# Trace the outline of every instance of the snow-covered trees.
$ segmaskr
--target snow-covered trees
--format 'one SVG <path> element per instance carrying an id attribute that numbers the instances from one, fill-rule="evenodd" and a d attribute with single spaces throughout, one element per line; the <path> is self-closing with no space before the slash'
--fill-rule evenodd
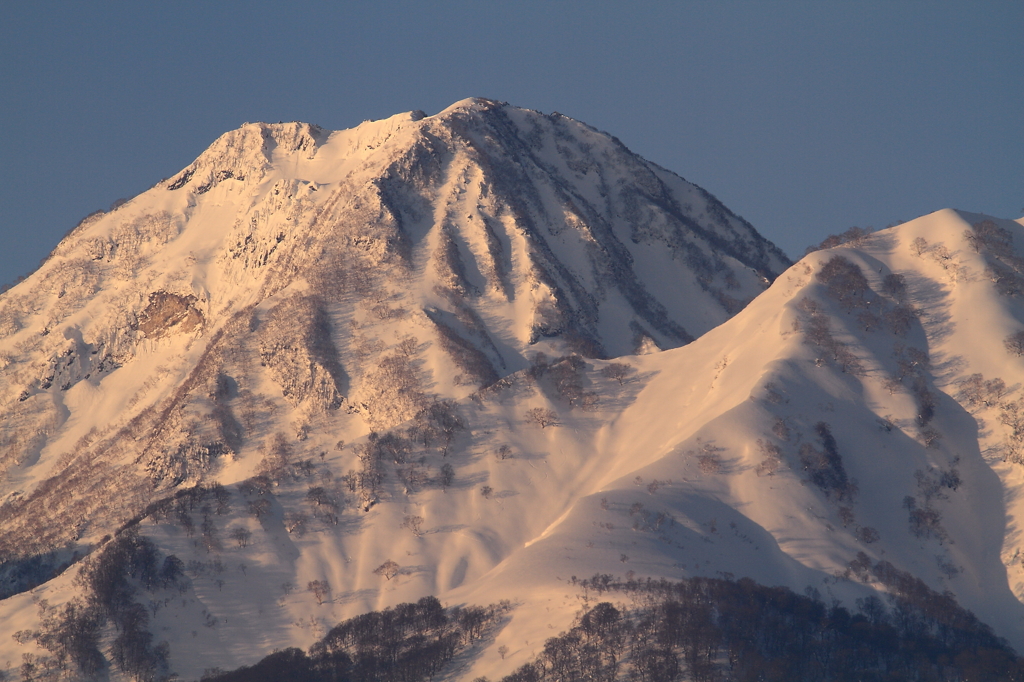
<path id="1" fill-rule="evenodd" d="M 375 368 L 364 375 L 353 396 L 353 401 L 364 409 L 371 428 L 384 429 L 401 423 L 413 417 L 425 407 L 429 401 L 427 396 L 423 391 L 424 381 L 412 359 L 400 352 L 383 355 L 377 359 Z"/>

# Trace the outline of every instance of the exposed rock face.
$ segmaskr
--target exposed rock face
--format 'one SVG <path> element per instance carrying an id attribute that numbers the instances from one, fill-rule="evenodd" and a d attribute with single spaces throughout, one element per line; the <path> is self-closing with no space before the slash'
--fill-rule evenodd
<path id="1" fill-rule="evenodd" d="M 197 300 L 193 295 L 183 296 L 163 291 L 150 294 L 149 303 L 140 315 L 138 328 L 148 338 L 157 339 L 172 333 L 190 333 L 203 327 L 204 319 L 202 312 L 195 307 Z"/>

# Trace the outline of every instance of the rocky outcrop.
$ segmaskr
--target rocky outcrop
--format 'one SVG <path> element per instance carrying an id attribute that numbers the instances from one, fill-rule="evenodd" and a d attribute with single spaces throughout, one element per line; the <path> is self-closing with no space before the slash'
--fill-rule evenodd
<path id="1" fill-rule="evenodd" d="M 157 339 L 173 333 L 190 333 L 203 328 L 205 321 L 203 314 L 196 306 L 197 298 L 191 295 L 183 296 L 163 291 L 150 293 L 148 305 L 139 316 L 138 329 L 148 338 Z"/>

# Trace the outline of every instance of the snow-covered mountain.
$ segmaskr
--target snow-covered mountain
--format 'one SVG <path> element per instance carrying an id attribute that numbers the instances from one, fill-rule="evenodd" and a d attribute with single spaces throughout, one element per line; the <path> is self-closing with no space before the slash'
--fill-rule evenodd
<path id="1" fill-rule="evenodd" d="M 111 212 L 84 220 L 33 276 L 0 299 L 0 404 L 6 416 L 2 455 L 5 532 L 19 555 L 32 556 L 58 548 L 84 550 L 166 490 L 214 477 L 230 482 L 252 475 L 260 458 L 250 454 L 281 432 L 290 440 L 328 429 L 335 442 L 406 421 L 437 398 L 461 398 L 523 367 L 536 352 L 604 357 L 681 345 L 725 320 L 763 289 L 787 263 L 780 252 L 703 190 L 633 155 L 613 138 L 559 115 L 548 116 L 484 100 L 465 100 L 430 118 L 415 112 L 333 133 L 306 124 L 250 124 L 223 136 L 188 168 Z M 81 489 L 119 491 L 81 498 Z M 51 509 L 54 495 L 68 502 Z"/>
<path id="2" fill-rule="evenodd" d="M 52 652 L 54 622 L 73 622 L 74 601 L 127 581 L 103 598 L 144 607 L 143 618 L 100 626 L 98 650 L 115 661 L 125 632 L 150 632 L 140 650 L 166 653 L 167 667 L 185 679 L 254 662 L 275 649 L 310 646 L 342 618 L 433 594 L 448 604 L 512 603 L 500 627 L 450 678 L 501 677 L 541 653 L 546 638 L 568 628 L 582 602 L 572 579 L 600 573 L 648 577 L 741 576 L 854 603 L 913 576 L 938 593 L 947 591 L 1019 649 L 1024 646 L 1024 565 L 1017 547 L 1024 438 L 1022 387 L 1024 259 L 1017 255 L 1024 229 L 1017 223 L 946 210 L 808 257 L 795 265 L 701 189 L 629 153 L 618 141 L 577 122 L 482 100 L 465 100 L 432 117 L 415 112 L 333 133 L 301 124 L 247 125 L 222 137 L 190 167 L 115 210 L 83 222 L 32 277 L 0 297 L 3 590 L 0 619 L 15 637 L 0 637 L 0 663 Z M 121 680 L 124 666 L 102 663 L 99 674 Z"/>

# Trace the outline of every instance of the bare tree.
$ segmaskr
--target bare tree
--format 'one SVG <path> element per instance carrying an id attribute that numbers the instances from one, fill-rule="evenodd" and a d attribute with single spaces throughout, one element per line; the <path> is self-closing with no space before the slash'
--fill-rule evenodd
<path id="1" fill-rule="evenodd" d="M 401 567 L 397 563 L 390 559 L 388 559 L 374 570 L 373 573 L 379 576 L 385 577 L 385 579 L 389 581 L 399 573 Z"/>
<path id="2" fill-rule="evenodd" d="M 713 453 L 708 454 L 703 454 L 698 457 L 700 471 L 705 474 L 716 474 L 720 472 L 722 467 L 721 462 L 717 455 Z"/>
<path id="3" fill-rule="evenodd" d="M 783 441 L 789 441 L 790 437 L 790 430 L 784 418 L 776 417 L 773 424 L 772 429 L 774 434 Z"/>
<path id="4" fill-rule="evenodd" d="M 247 505 L 249 513 L 258 518 L 259 518 L 265 515 L 269 512 L 271 507 L 270 502 L 266 499 L 261 497 L 257 499 L 249 501 Z"/>
<path id="5" fill-rule="evenodd" d="M 418 339 L 414 336 L 406 336 L 401 340 L 397 346 L 398 352 L 407 357 L 411 357 L 415 352 L 418 345 Z"/>
<path id="6" fill-rule="evenodd" d="M 766 440 L 758 439 L 757 444 L 763 458 L 756 470 L 757 476 L 774 476 L 782 464 L 782 455 L 781 448 L 774 443 Z"/>
<path id="7" fill-rule="evenodd" d="M 445 490 L 452 485 L 454 478 L 454 470 L 450 463 L 445 462 L 442 466 L 440 472 L 440 483 L 443 490 Z"/>
<path id="8" fill-rule="evenodd" d="M 905 276 L 897 273 L 890 273 L 883 278 L 882 285 L 882 289 L 884 293 L 890 296 L 898 302 L 902 302 L 905 298 L 907 293 L 907 289 Z"/>
<path id="9" fill-rule="evenodd" d="M 1000 422 L 1010 428 L 1010 433 L 1005 435 L 1006 445 L 1004 460 L 1008 459 L 1016 463 L 1022 463 L 1024 459 L 1021 454 L 1024 443 L 1024 400 L 1009 401 L 1001 405 Z"/>
<path id="10" fill-rule="evenodd" d="M 873 228 L 862 228 L 854 226 L 839 234 L 830 235 L 818 245 L 813 245 L 806 248 L 805 255 L 813 252 L 832 248 L 846 244 L 850 244 L 855 247 L 861 245 L 866 237 L 870 236 Z"/>
<path id="11" fill-rule="evenodd" d="M 972 407 L 991 407 L 998 404 L 1001 399 L 1008 391 L 1004 381 L 1000 378 L 985 380 L 980 373 L 975 373 L 957 383 L 960 390 L 958 397 Z"/>
<path id="12" fill-rule="evenodd" d="M 405 515 L 402 527 L 410 530 L 418 537 L 422 535 L 422 525 L 424 521 L 423 517 L 416 515 Z"/>
<path id="13" fill-rule="evenodd" d="M 879 534 L 877 530 L 871 527 L 865 526 L 857 528 L 855 535 L 858 540 L 866 544 L 870 544 L 879 540 Z"/>
<path id="14" fill-rule="evenodd" d="M 897 377 L 888 376 L 883 379 L 883 387 L 888 391 L 889 395 L 893 395 L 898 392 L 902 391 L 904 387 L 902 383 Z"/>
<path id="15" fill-rule="evenodd" d="M 321 486 L 314 486 L 309 488 L 305 499 L 317 510 L 323 508 L 336 513 L 338 506 L 337 501 Z"/>
<path id="16" fill-rule="evenodd" d="M 777 385 L 773 382 L 770 381 L 765 383 L 764 387 L 765 393 L 765 399 L 771 404 L 780 404 L 787 402 L 783 394 L 779 390 Z"/>
<path id="17" fill-rule="evenodd" d="M 921 430 L 920 433 L 921 438 L 927 448 L 937 448 L 941 438 L 941 434 L 933 428 L 928 427 Z"/>
<path id="18" fill-rule="evenodd" d="M 428 426 L 428 430 L 440 435 L 443 443 L 442 456 L 447 456 L 451 444 L 456 434 L 465 429 L 465 422 L 459 414 L 455 402 L 450 400 L 440 400 L 432 403 L 419 413 L 418 417 Z"/>
<path id="19" fill-rule="evenodd" d="M 413 462 L 407 466 L 396 469 L 399 476 L 404 484 L 406 494 L 415 493 L 428 483 L 429 477 L 425 469 L 420 466 L 420 464 Z"/>
<path id="20" fill-rule="evenodd" d="M 701 449 L 698 453 L 698 461 L 701 472 L 705 474 L 718 474 L 722 469 L 722 463 L 719 457 L 719 453 L 724 452 L 725 448 L 717 447 L 712 440 L 703 442 L 699 438 L 698 443 Z"/>
<path id="21" fill-rule="evenodd" d="M 527 420 L 543 429 L 549 426 L 560 426 L 557 413 L 550 409 L 537 407 L 530 410 L 525 415 Z"/>
<path id="22" fill-rule="evenodd" d="M 497 454 L 497 458 L 503 461 L 512 457 L 513 456 L 511 447 L 506 444 L 499 447 Z"/>
<path id="23" fill-rule="evenodd" d="M 1004 345 L 1007 351 L 1017 357 L 1024 355 L 1024 331 L 1020 331 L 1008 336 L 1004 340 Z"/>
<path id="24" fill-rule="evenodd" d="M 480 493 L 485 499 L 489 499 L 493 492 L 492 486 L 485 485 L 480 488 Z"/>
<path id="25" fill-rule="evenodd" d="M 318 605 L 322 605 L 326 599 L 328 600 L 331 592 L 331 588 L 328 581 L 324 580 L 315 580 L 309 582 L 307 585 L 307 591 L 312 592 L 317 601 Z"/>
<path id="26" fill-rule="evenodd" d="M 210 488 L 211 493 L 212 493 L 217 504 L 216 511 L 217 515 L 226 515 L 230 510 L 230 494 L 224 486 L 218 482 L 214 482 Z"/>
<path id="27" fill-rule="evenodd" d="M 285 523 L 285 527 L 288 533 L 301 537 L 305 534 L 308 518 L 306 514 L 301 512 L 286 514 Z"/>
<path id="28" fill-rule="evenodd" d="M 208 553 L 215 550 L 219 551 L 221 548 L 220 542 L 217 538 L 217 532 L 216 527 L 209 514 L 204 514 L 204 518 L 201 527 L 203 545 Z"/>
<path id="29" fill-rule="evenodd" d="M 976 253 L 980 253 L 981 249 L 984 244 L 984 239 L 973 230 L 968 228 L 963 231 L 963 238 L 967 241 L 970 246 Z"/>
<path id="30" fill-rule="evenodd" d="M 842 372 L 851 374 L 855 376 L 862 376 L 864 372 L 861 364 L 858 358 L 849 349 L 847 345 L 837 341 L 833 350 L 833 360 L 839 364 Z"/>
<path id="31" fill-rule="evenodd" d="M 240 547 L 246 547 L 253 535 L 248 528 L 244 528 L 240 525 L 231 529 L 230 536 L 233 541 L 238 543 Z"/>
<path id="32" fill-rule="evenodd" d="M 611 363 L 601 370 L 601 375 L 607 378 L 614 379 L 621 385 L 635 372 L 632 366 L 624 363 Z"/>

